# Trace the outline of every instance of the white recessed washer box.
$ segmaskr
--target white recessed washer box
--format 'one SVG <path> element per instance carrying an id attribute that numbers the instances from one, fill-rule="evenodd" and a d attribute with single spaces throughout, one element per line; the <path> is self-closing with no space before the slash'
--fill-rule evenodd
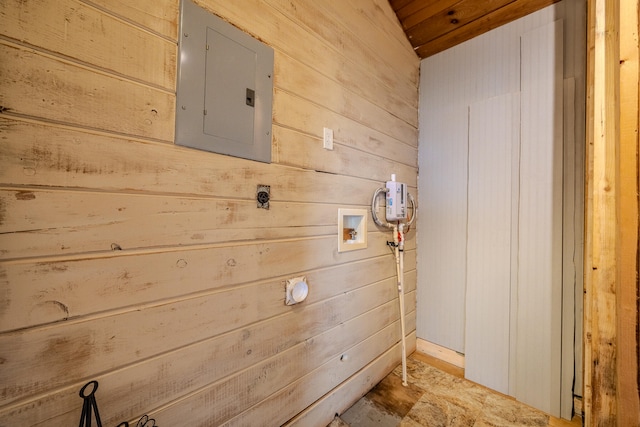
<path id="1" fill-rule="evenodd" d="M 367 248 L 367 209 L 341 209 L 338 209 L 338 252 L 343 252 Z"/>

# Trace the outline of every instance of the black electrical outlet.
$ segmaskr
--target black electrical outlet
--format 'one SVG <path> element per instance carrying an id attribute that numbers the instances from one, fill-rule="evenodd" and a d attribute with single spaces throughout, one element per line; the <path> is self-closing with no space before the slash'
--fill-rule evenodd
<path id="1" fill-rule="evenodd" d="M 270 186 L 266 185 L 258 185 L 257 188 L 256 198 L 257 202 L 257 208 L 269 209 L 270 191 Z"/>

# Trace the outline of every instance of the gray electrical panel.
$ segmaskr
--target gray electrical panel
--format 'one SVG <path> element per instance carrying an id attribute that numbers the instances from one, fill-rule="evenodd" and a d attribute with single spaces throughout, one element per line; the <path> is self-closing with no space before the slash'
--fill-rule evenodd
<path id="1" fill-rule="evenodd" d="M 176 120 L 176 144 L 189 147 L 264 162 L 271 162 L 271 141 L 274 57 L 273 49 L 198 6 L 190 0 L 183 0 L 181 5 Z"/>

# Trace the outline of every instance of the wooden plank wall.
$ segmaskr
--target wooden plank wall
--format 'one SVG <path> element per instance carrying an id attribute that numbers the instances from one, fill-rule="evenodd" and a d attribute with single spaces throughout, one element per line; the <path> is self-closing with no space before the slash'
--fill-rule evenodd
<path id="1" fill-rule="evenodd" d="M 391 236 L 369 221 L 368 249 L 337 253 L 337 211 L 339 207 L 368 208 L 374 190 L 394 173 L 416 194 L 419 62 L 387 2 L 248 0 L 197 0 L 200 5 L 275 48 L 273 163 L 265 164 L 174 146 L 174 127 L 179 0 L 66 0 L 30 2 L 5 0 L 0 7 L 0 426 L 75 425 L 83 407 L 77 391 L 89 380 L 99 380 L 97 398 L 103 423 L 110 426 L 149 413 L 162 425 L 281 425 L 294 417 L 298 425 L 326 425 L 400 362 L 400 333 L 394 261 L 386 242 Z M 407 235 L 406 267 L 409 349 L 415 348 L 415 232 Z M 311 290 L 307 301 L 297 306 L 284 306 L 284 280 L 305 274 Z M 271 209 L 256 209 L 255 194 L 257 184 L 271 185 Z M 322 150 L 323 126 L 334 129 L 334 151 Z"/>
<path id="2" fill-rule="evenodd" d="M 640 224 L 639 215 L 639 166 L 640 84 L 640 1 L 620 2 L 620 169 L 619 174 L 622 191 L 619 202 L 620 211 L 619 250 L 618 258 L 621 262 L 621 269 L 617 272 L 620 285 L 618 328 L 620 332 L 618 339 L 619 345 L 616 371 L 622 373 L 617 378 L 619 425 L 640 425 L 640 345 L 638 332 L 640 331 L 640 288 L 638 280 L 638 261 L 639 251 L 638 228 Z"/>
<path id="3" fill-rule="evenodd" d="M 638 1 L 608 1 L 593 0 L 588 2 L 588 52 L 587 140 L 589 149 L 587 153 L 587 197 L 585 245 L 585 263 L 584 398 L 585 426 L 607 426 L 640 425 L 640 388 L 638 344 L 638 248 L 638 134 L 640 77 L 638 70 L 640 51 L 638 37 Z"/>

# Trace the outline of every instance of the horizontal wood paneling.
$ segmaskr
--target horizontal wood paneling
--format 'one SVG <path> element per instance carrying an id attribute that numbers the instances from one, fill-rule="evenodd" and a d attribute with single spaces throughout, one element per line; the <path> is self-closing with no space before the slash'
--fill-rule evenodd
<path id="1" fill-rule="evenodd" d="M 199 247 L 227 242 L 239 242 L 254 239 L 271 241 L 275 239 L 318 236 L 337 236 L 336 205 L 323 205 L 311 207 L 303 203 L 271 202 L 271 210 L 279 212 L 278 216 L 256 209 L 256 201 L 153 195 L 46 190 L 34 189 L 30 191 L 16 188 L 0 189 L 0 202 L 6 212 L 0 227 L 0 259 L 15 260 L 33 257 L 56 257 L 65 256 L 86 257 L 81 253 L 94 252 L 93 257 L 103 256 L 105 252 L 153 249 L 163 251 L 170 244 Z M 79 216 L 72 203 L 87 206 L 84 214 Z M 368 218 L 368 226 L 371 231 L 375 228 L 373 220 Z M 137 237 L 129 234 L 132 228 L 138 230 Z M 197 222 L 197 226 L 190 226 L 189 221 Z M 165 231 L 161 234 L 157 233 L 158 228 Z M 311 218 L 313 225 L 308 225 Z"/>
<path id="2" fill-rule="evenodd" d="M 310 170 L 277 165 L 269 165 L 226 156 L 219 156 L 177 146 L 122 138 L 104 134 L 91 134 L 66 127 L 52 127 L 38 123 L 0 119 L 0 133 L 4 141 L 0 148 L 2 156 L 15 160 L 0 170 L 0 182 L 21 185 L 59 186 L 107 191 L 120 191 L 187 196 L 197 195 L 255 200 L 256 184 L 261 183 L 271 184 L 271 201 L 319 202 L 369 206 L 373 190 L 381 183 L 345 175 L 334 176 Z M 341 185 L 333 185 L 339 177 Z M 160 150 L 163 156 L 155 155 Z M 296 144 L 296 140 L 286 142 Z"/>
<path id="3" fill-rule="evenodd" d="M 317 153 L 322 146 L 322 129 L 326 123 L 332 123 L 334 134 L 334 147 L 343 145 L 356 150 L 415 167 L 417 163 L 417 148 L 413 143 L 400 141 L 382 132 L 371 128 L 358 122 L 326 109 L 310 100 L 304 99 L 283 91 L 275 89 L 273 114 L 275 122 L 284 127 L 293 129 L 317 139 L 313 148 Z M 414 182 L 415 175 L 402 178 L 408 182 Z M 279 154 L 280 148 L 276 140 L 273 146 Z M 327 155 L 334 155 L 330 151 Z"/>
<path id="4" fill-rule="evenodd" d="M 91 257 L 57 260 L 37 260 L 26 263 L 7 263 L 0 269 L 4 283 L 20 282 L 24 284 L 4 306 L 2 317 L 2 330 L 10 330 L 59 321 L 100 311 L 105 311 L 149 302 L 175 298 L 180 295 L 208 291 L 257 279 L 263 279 L 298 271 L 307 271 L 336 264 L 337 241 L 334 236 L 309 239 L 295 239 L 257 243 L 232 244 L 197 247 L 179 251 L 143 252 L 100 254 Z M 377 257 L 388 254 L 385 235 L 377 233 L 369 236 L 371 245 L 365 250 L 347 253 L 341 258 L 341 262 L 355 261 L 367 257 Z M 43 289 L 39 277 L 47 277 L 47 286 Z M 26 305 L 31 307 L 29 311 L 20 310 Z M 155 269 L 147 269 L 146 265 L 154 265 Z M 394 266 L 387 263 L 387 271 Z M 94 277 L 97 270 L 101 273 L 98 277 Z"/>
<path id="5" fill-rule="evenodd" d="M 19 188 L 0 189 L 0 199 L 6 213 L 0 226 L 0 257 L 6 259 L 111 251 L 116 243 L 123 251 L 179 244 L 184 246 L 260 239 L 271 240 L 275 239 L 337 234 L 337 216 L 333 205 L 323 205 L 310 209 L 306 204 L 291 202 L 271 202 L 271 209 L 282 215 L 269 215 L 268 211 L 256 209 L 256 202 L 252 200 L 222 199 L 199 197 L 179 197 L 160 195 L 36 189 L 29 191 Z M 86 206 L 85 211 L 79 216 L 75 204 Z M 131 229 L 137 229 L 135 237 L 129 233 Z M 165 230 L 160 235 L 158 229 Z"/>
<path id="6" fill-rule="evenodd" d="M 337 315 L 331 308 L 334 304 L 328 301 L 304 307 L 304 317 L 292 312 L 271 318 L 228 333 L 204 339 L 188 346 L 162 353 L 138 363 L 132 363 L 105 373 L 89 372 L 88 366 L 83 367 L 87 375 L 93 375 L 111 392 L 100 397 L 100 401 L 103 414 L 112 414 L 114 423 L 119 418 L 134 417 L 139 411 L 150 410 L 143 394 L 150 388 L 156 389 L 155 397 L 157 406 L 169 403 L 175 398 L 175 394 L 190 395 L 210 385 L 219 388 L 228 387 L 227 383 L 252 380 L 246 371 L 262 364 L 293 348 L 311 346 L 316 339 L 325 340 L 328 335 L 334 339 L 325 345 L 335 355 L 347 350 L 361 339 L 356 335 L 357 330 L 394 325 L 397 342 L 399 332 L 397 302 L 388 291 L 385 283 L 378 283 L 354 292 L 345 293 L 337 298 L 342 300 L 341 304 L 356 303 L 355 308 L 371 307 L 376 293 L 384 292 L 391 300 L 378 307 L 368 308 L 362 316 Z M 6 411 L 0 411 L 0 418 L 10 416 L 12 420 L 28 422 L 30 410 L 34 410 L 36 406 L 50 414 L 59 425 L 69 424 L 78 415 L 66 413 L 65 406 L 60 407 L 60 402 L 66 402 L 68 409 L 77 398 L 77 391 L 82 384 L 82 378 L 67 378 L 67 383 L 54 395 L 39 396 L 13 405 Z M 129 394 L 134 402 L 121 399 L 122 394 Z M 227 392 L 228 397 L 240 396 Z M 414 301 L 409 292 L 407 300 Z M 236 414 L 249 405 L 236 410 Z M 348 330 L 350 334 L 340 333 Z M 253 398 L 245 395 L 245 399 Z"/>
<path id="7" fill-rule="evenodd" d="M 125 81 L 117 77 L 91 71 L 79 65 L 39 54 L 35 51 L 9 44 L 0 43 L 0 56 L 6 59 L 0 63 L 0 86 L 4 87 L 0 100 L 5 108 L 13 114 L 40 118 L 50 121 L 72 125 L 167 141 L 172 141 L 174 132 L 175 96 L 166 92 Z"/>
<path id="8" fill-rule="evenodd" d="M 177 40 L 179 3 L 173 0 L 139 0 L 135 2 L 130 2 L 126 0 L 80 0 L 85 3 L 106 11 L 121 19 L 164 36 L 172 40 Z"/>
<path id="9" fill-rule="evenodd" d="M 409 166 L 405 164 L 391 161 L 371 153 L 351 148 L 347 146 L 337 145 L 334 133 L 334 149 L 330 151 L 323 149 L 318 140 L 287 129 L 275 128 L 273 138 L 277 147 L 280 163 L 309 169 L 338 174 L 348 174 L 362 178 L 369 178 L 384 182 L 390 179 L 388 170 L 394 170 L 398 181 L 407 183 L 412 186 L 416 186 L 415 166 Z M 297 139 L 298 144 L 277 144 L 283 140 L 290 140 Z"/>
<path id="10" fill-rule="evenodd" d="M 417 60 L 387 4 L 353 5 L 335 1 L 323 3 L 244 0 L 236 2 L 203 0 L 198 3 L 275 48 L 273 162 L 268 164 L 187 149 L 173 144 L 179 1 L 64 0 L 47 7 L 11 1 L 0 8 L 0 104 L 4 108 L 0 123 L 0 325 L 0 425 L 69 425 L 77 422 L 82 404 L 77 391 L 89 378 L 101 381 L 97 397 L 103 424 L 113 425 L 149 412 L 162 425 L 236 423 L 284 423 L 308 407 L 321 408 L 332 403 L 331 391 L 351 402 L 399 363 L 399 317 L 394 260 L 386 243 L 392 236 L 369 221 L 368 249 L 337 253 L 337 208 L 357 207 L 369 210 L 373 191 L 394 173 L 417 195 Z M 415 347 L 416 241 L 413 229 L 406 242 L 406 295 L 409 348 Z M 284 306 L 285 280 L 304 274 L 312 291 L 300 306 Z M 271 185 L 270 210 L 256 209 L 256 185 Z M 334 128 L 335 150 L 321 149 L 322 127 Z M 325 417 L 314 417 L 310 425 L 325 425 Z"/>
<path id="11" fill-rule="evenodd" d="M 276 59 L 274 76 L 275 84 L 284 90 L 296 93 L 302 97 L 347 117 L 358 121 L 366 125 L 401 141 L 415 141 L 417 134 L 417 117 L 414 110 L 414 115 L 408 118 L 413 124 L 402 120 L 403 110 L 398 108 L 404 106 L 396 100 L 387 101 L 388 107 L 378 105 L 354 92 L 345 90 L 342 82 L 337 82 L 318 72 L 313 67 L 295 63 L 290 57 L 285 55 Z"/>
<path id="12" fill-rule="evenodd" d="M 398 19 L 394 11 L 389 8 L 389 2 L 385 0 L 372 0 L 373 7 L 354 1 L 353 10 L 344 11 L 350 15 L 342 18 L 342 12 L 339 6 L 342 0 L 327 0 L 319 5 L 330 4 L 323 9 L 332 15 L 335 20 L 346 19 L 349 23 L 348 28 L 356 35 L 367 34 L 366 38 L 361 41 L 374 53 L 383 51 L 388 53 L 385 61 L 396 68 L 397 72 L 402 73 L 401 81 L 405 80 L 405 74 L 408 81 L 418 84 L 419 76 L 419 70 L 411 71 L 411 65 L 415 60 L 416 56 L 403 30 L 398 24 Z M 379 30 L 374 32 L 370 31 L 372 25 L 376 26 Z M 407 102 L 416 104 L 407 98 Z M 392 84 L 397 84 L 391 79 Z M 378 61 L 378 58 L 373 58 Z"/>
<path id="13" fill-rule="evenodd" d="M 342 382 L 358 372 L 359 368 L 366 360 L 366 354 L 374 353 L 380 353 L 382 349 L 396 342 L 397 331 L 390 328 L 386 328 L 362 342 L 353 349 L 353 354 L 345 363 L 339 358 L 335 358 L 331 361 L 321 366 L 314 372 L 273 395 L 267 400 L 234 418 L 223 426 L 245 425 L 268 426 L 274 421 L 279 424 L 289 419 L 297 413 L 295 407 L 287 405 L 292 400 L 290 396 L 295 396 L 294 402 L 299 402 L 298 406 L 307 406 L 322 397 L 320 390 L 337 386 Z M 315 425 L 324 425 L 319 423 Z"/>
<path id="14" fill-rule="evenodd" d="M 378 84 L 382 83 L 385 91 L 395 92 L 408 103 L 417 106 L 416 94 L 419 74 L 416 67 L 419 60 L 408 46 L 403 60 L 393 61 L 398 55 L 392 51 L 398 47 L 387 42 L 369 49 L 365 44 L 371 36 L 369 32 L 380 32 L 371 30 L 375 23 L 370 24 L 367 36 L 363 37 L 361 32 L 351 32 L 352 24 L 346 16 L 356 5 L 346 6 L 337 0 L 323 8 L 318 3 L 308 2 L 293 5 L 281 0 L 266 1 L 258 0 L 241 0 L 234 3 L 206 0 L 198 0 L 197 3 L 260 39 L 269 41 L 271 46 L 328 76 L 335 76 L 335 81 L 340 81 L 339 76 L 350 72 L 348 65 L 367 68 L 370 77 Z M 303 10 L 302 15 L 296 12 L 297 8 Z M 314 13 L 307 17 L 303 13 Z M 322 57 L 322 65 L 317 61 Z M 245 12 L 251 10 L 251 15 Z M 333 15 L 333 19 L 326 18 Z M 343 57 L 351 61 L 346 62 Z"/>
<path id="15" fill-rule="evenodd" d="M 397 355 L 402 350 L 399 343 L 334 389 L 331 394 L 326 395 L 314 404 L 284 425 L 289 426 L 303 426 L 316 425 L 321 426 L 328 425 L 334 418 L 335 414 L 341 414 L 377 384 L 376 378 L 383 377 L 392 371 L 397 365 L 395 362 Z M 406 341 L 412 345 L 406 349 L 410 353 L 415 351 L 414 343 L 416 342 L 415 333 L 411 333 Z M 354 399 L 352 389 L 356 389 L 360 391 Z"/>
<path id="16" fill-rule="evenodd" d="M 129 78 L 170 90 L 175 90 L 177 51 L 175 42 L 156 37 L 149 37 L 144 30 L 86 5 L 77 0 L 58 0 L 54 2 L 23 2 L 16 0 L 11 0 L 0 3 L 0 14 L 3 14 L 7 24 L 4 28 L 5 36 L 85 64 L 89 64 Z M 149 63 L 162 64 L 162 67 L 147 67 Z M 30 31 L 34 26 L 38 26 L 38 31 Z"/>
<path id="17" fill-rule="evenodd" d="M 353 68 L 347 73 L 340 73 L 338 81 L 355 91 L 359 90 L 361 83 L 356 81 L 360 73 L 368 74 L 365 64 L 376 63 L 382 70 L 394 73 L 402 73 L 402 78 L 398 79 L 385 72 L 378 74 L 381 82 L 391 88 L 398 88 L 393 91 L 401 103 L 416 108 L 416 102 L 409 96 L 412 90 L 412 86 L 399 86 L 411 82 L 416 87 L 418 82 L 418 73 L 412 66 L 416 60 L 416 56 L 409 50 L 400 48 L 399 44 L 382 31 L 372 32 L 367 31 L 373 23 L 364 20 L 361 13 L 355 9 L 349 9 L 341 8 L 339 2 L 334 1 L 331 8 L 328 3 L 323 7 L 324 2 L 307 2 L 294 5 L 290 2 L 281 0 L 265 0 L 278 10 L 309 28 L 310 32 L 329 42 L 332 46 L 342 46 L 348 53 L 347 57 Z M 418 117 L 407 109 L 410 122 L 415 124 Z M 387 52 L 386 58 L 379 58 L 379 51 Z M 362 38 L 362 34 L 371 33 L 371 37 Z M 341 61 L 340 56 L 334 56 L 334 61 Z M 340 22 L 348 22 L 349 26 L 344 26 Z M 377 95 L 369 93 L 369 97 Z M 352 62 L 351 58 L 359 60 Z M 392 105 L 382 105 L 387 108 Z M 397 107 L 389 111 L 396 111 Z"/>

